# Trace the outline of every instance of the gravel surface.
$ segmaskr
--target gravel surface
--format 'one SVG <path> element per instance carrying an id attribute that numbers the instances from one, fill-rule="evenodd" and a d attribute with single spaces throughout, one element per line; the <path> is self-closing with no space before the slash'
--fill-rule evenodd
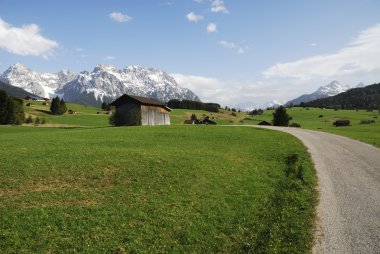
<path id="1" fill-rule="evenodd" d="M 312 253 L 345 253 L 380 253 L 380 149 L 364 143 L 344 137 L 327 133 L 296 128 L 278 127 L 263 127 L 289 133 L 300 139 L 308 149 L 312 157 L 317 172 L 320 196 L 320 200 L 317 208 L 318 216 L 316 239 Z"/>

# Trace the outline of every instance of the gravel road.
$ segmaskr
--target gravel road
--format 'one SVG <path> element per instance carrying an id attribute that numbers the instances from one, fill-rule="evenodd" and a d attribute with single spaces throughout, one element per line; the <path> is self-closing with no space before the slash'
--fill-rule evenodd
<path id="1" fill-rule="evenodd" d="M 289 133 L 301 140 L 308 149 L 314 162 L 318 177 L 320 200 L 317 208 L 318 214 L 318 223 L 316 235 L 316 242 L 313 249 L 313 253 L 320 254 L 340 253 L 344 254 L 355 253 L 380 253 L 380 149 L 364 143 L 344 137 L 332 134 L 316 131 L 295 128 L 273 127 L 263 127 Z"/>

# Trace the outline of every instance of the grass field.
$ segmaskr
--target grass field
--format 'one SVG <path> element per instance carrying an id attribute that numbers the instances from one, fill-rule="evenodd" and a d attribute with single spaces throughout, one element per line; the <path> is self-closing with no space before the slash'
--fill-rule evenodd
<path id="1" fill-rule="evenodd" d="M 288 114 L 293 118 L 292 122 L 300 123 L 302 128 L 323 131 L 333 133 L 355 139 L 380 147 L 380 115 L 378 109 L 371 112 L 364 110 L 354 111 L 356 110 L 339 110 L 337 111 L 330 109 L 309 108 L 309 111 L 305 108 L 299 108 L 295 107 L 287 110 Z M 351 121 L 351 126 L 345 127 L 335 127 L 332 123 L 338 119 L 347 119 Z M 258 120 L 271 120 L 273 111 L 265 111 L 264 115 L 253 117 Z M 375 123 L 369 124 L 361 124 L 361 120 L 375 120 Z M 324 117 L 319 117 L 321 115 Z"/>
<path id="2" fill-rule="evenodd" d="M 178 126 L 117 128 L 113 127 L 100 127 L 69 129 L 0 126 L 0 253 L 185 253 L 234 253 L 238 252 L 267 253 L 307 253 L 311 247 L 316 177 L 309 157 L 303 145 L 295 138 L 287 134 L 260 129 L 220 126 Z M 294 152 L 300 156 L 299 172 L 286 176 L 287 165 L 284 160 Z"/>
<path id="3" fill-rule="evenodd" d="M 365 110 L 340 110 L 336 111 L 329 109 L 310 108 L 309 110 L 302 108 L 294 107 L 286 110 L 293 118 L 292 122 L 300 123 L 302 128 L 324 131 L 349 137 L 355 139 L 380 147 L 380 116 L 379 111 L 368 112 Z M 51 125 L 91 127 L 105 127 L 109 126 L 109 117 L 105 112 L 93 107 L 73 104 L 68 103 L 68 108 L 79 112 L 75 115 L 64 114 L 63 116 L 54 116 L 49 114 L 49 106 L 43 106 L 41 102 L 33 102 L 33 108 L 25 107 L 26 117 L 30 115 L 34 118 L 38 116 L 47 120 L 48 126 Z M 182 124 L 184 120 L 189 119 L 192 114 L 196 114 L 199 119 L 207 115 L 220 125 L 254 125 L 263 120 L 271 122 L 273 110 L 265 111 L 263 115 L 255 116 L 250 116 L 243 112 L 235 112 L 235 117 L 231 111 L 222 110 L 218 113 L 209 112 L 200 110 L 174 109 L 171 113 L 171 123 L 175 125 Z M 351 121 L 352 126 L 346 127 L 337 127 L 333 126 L 333 122 L 338 119 L 347 119 Z M 361 120 L 375 120 L 374 124 L 360 124 Z M 323 117 L 318 116 L 323 115 Z"/>

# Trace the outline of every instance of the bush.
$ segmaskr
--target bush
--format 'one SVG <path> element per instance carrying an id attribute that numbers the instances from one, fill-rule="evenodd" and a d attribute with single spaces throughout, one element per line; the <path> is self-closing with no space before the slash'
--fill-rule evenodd
<path id="1" fill-rule="evenodd" d="M 40 120 L 38 116 L 35 120 L 35 124 L 37 125 L 40 124 Z"/>
<path id="2" fill-rule="evenodd" d="M 231 115 L 236 117 L 237 116 L 235 112 L 232 112 Z"/>
<path id="3" fill-rule="evenodd" d="M 371 120 L 362 120 L 361 119 L 360 124 L 370 124 L 375 123 L 375 120 L 369 119 Z"/>
<path id="4" fill-rule="evenodd" d="M 33 120 L 30 114 L 29 116 L 26 120 L 25 122 L 28 123 L 33 123 Z"/>
<path id="5" fill-rule="evenodd" d="M 350 126 L 350 121 L 348 120 L 336 120 L 333 124 L 334 126 L 339 127 L 346 126 Z"/>
<path id="6" fill-rule="evenodd" d="M 317 116 L 320 118 L 321 118 L 325 117 L 322 115 Z"/>
<path id="7" fill-rule="evenodd" d="M 299 128 L 302 126 L 298 123 L 293 122 L 293 123 L 290 124 L 289 127 L 295 127 Z"/>
<path id="8" fill-rule="evenodd" d="M 44 117 L 41 122 L 41 124 L 46 124 L 46 119 Z"/>
<path id="9" fill-rule="evenodd" d="M 288 126 L 289 124 L 290 116 L 287 114 L 286 109 L 284 106 L 279 106 L 275 111 L 273 114 L 273 125 L 276 126 Z"/>

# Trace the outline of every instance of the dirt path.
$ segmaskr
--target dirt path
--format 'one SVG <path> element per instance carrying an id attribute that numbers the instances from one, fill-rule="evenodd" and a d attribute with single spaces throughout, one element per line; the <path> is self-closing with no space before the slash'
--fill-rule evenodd
<path id="1" fill-rule="evenodd" d="M 318 227 L 316 235 L 316 243 L 312 253 L 345 253 L 380 253 L 380 149 L 367 144 L 344 137 L 327 133 L 296 128 L 264 127 L 289 133 L 300 139 L 308 149 L 315 164 L 319 183 L 320 201 L 318 205 Z"/>

